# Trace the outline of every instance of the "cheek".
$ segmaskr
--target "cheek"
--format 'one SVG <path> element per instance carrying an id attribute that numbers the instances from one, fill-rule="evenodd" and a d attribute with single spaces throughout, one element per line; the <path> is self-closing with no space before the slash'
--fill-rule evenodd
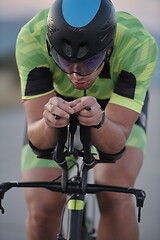
<path id="1" fill-rule="evenodd" d="M 94 72 L 96 73 L 93 73 L 90 79 L 93 83 L 95 81 L 99 74 L 99 72 Z"/>
<path id="2" fill-rule="evenodd" d="M 68 79 L 71 80 L 72 80 L 72 76 L 67 74 Z"/>

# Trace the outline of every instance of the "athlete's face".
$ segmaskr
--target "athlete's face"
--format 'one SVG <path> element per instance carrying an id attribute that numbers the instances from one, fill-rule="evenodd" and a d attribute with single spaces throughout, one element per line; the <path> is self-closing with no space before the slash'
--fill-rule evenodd
<path id="1" fill-rule="evenodd" d="M 98 76 L 102 70 L 104 65 L 104 62 L 97 70 L 90 74 L 86 76 L 82 76 L 76 73 L 68 74 L 67 75 L 71 82 L 74 87 L 80 90 L 84 90 L 90 88 L 91 86 L 95 81 Z"/>

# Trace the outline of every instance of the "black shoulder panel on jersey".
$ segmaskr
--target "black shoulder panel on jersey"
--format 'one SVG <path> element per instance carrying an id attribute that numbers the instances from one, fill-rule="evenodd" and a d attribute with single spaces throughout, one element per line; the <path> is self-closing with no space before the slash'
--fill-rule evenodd
<path id="1" fill-rule="evenodd" d="M 115 88 L 114 91 L 116 93 L 124 97 L 131 98 L 129 99 L 134 99 L 135 90 L 136 86 L 136 80 L 135 76 L 131 73 L 127 72 L 123 70 L 121 72 Z"/>
<path id="2" fill-rule="evenodd" d="M 46 92 L 51 91 L 53 88 L 53 84 L 52 75 L 49 69 L 50 68 L 42 67 L 38 67 L 40 68 L 35 68 L 29 72 L 28 77 L 25 91 L 25 95 L 27 96 L 31 96 L 45 93 Z"/>

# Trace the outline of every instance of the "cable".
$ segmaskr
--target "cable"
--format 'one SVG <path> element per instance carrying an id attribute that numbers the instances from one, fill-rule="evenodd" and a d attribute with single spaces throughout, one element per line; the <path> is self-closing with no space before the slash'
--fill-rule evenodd
<path id="1" fill-rule="evenodd" d="M 70 162 L 74 164 L 68 168 L 68 171 L 74 167 L 75 165 L 77 168 L 77 176 L 79 176 L 79 164 L 73 160 L 66 160 L 66 163 L 69 163 Z M 62 174 L 60 175 L 51 181 L 54 182 L 55 182 L 62 177 Z"/>

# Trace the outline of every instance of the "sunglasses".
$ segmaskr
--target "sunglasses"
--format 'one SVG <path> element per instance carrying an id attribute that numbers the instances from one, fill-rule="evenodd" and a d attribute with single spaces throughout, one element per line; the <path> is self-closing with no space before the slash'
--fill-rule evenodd
<path id="1" fill-rule="evenodd" d="M 89 75 L 98 70 L 105 60 L 106 58 L 106 50 L 103 50 L 91 57 L 82 61 L 77 62 L 73 62 L 64 58 L 58 54 L 54 48 L 52 48 L 51 51 L 52 56 L 55 62 L 60 69 L 67 74 L 71 74 L 76 73 L 80 75 L 81 76 L 85 76 Z"/>

